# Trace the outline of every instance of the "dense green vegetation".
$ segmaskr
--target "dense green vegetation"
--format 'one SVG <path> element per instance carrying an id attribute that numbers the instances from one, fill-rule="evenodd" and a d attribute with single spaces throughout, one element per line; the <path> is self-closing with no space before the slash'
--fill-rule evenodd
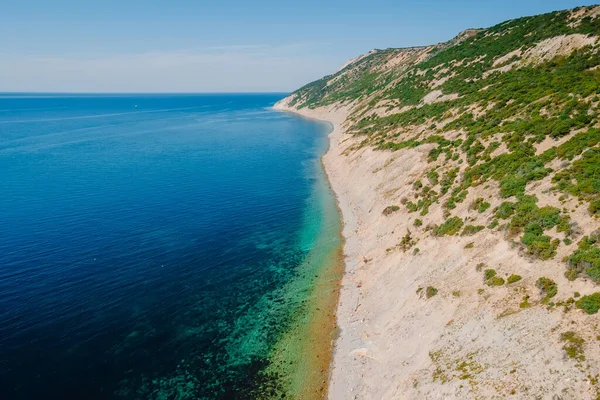
<path id="1" fill-rule="evenodd" d="M 534 258 L 545 260 L 554 258 L 559 247 L 580 239 L 581 233 L 570 217 L 571 209 L 540 205 L 532 190 L 538 181 L 552 182 L 552 190 L 563 204 L 571 196 L 584 203 L 591 216 L 600 216 L 600 63 L 600 44 L 578 48 L 566 55 L 542 58 L 527 57 L 542 41 L 561 35 L 600 35 L 600 18 L 585 17 L 575 22 L 570 11 L 565 11 L 517 19 L 465 35 L 462 39 L 430 47 L 426 54 L 420 48 L 377 50 L 350 64 L 335 74 L 312 83 L 297 91 L 295 100 L 301 108 L 351 101 L 357 104 L 350 118 L 350 133 L 361 137 L 359 146 L 371 146 L 377 149 L 396 151 L 426 146 L 428 172 L 412 183 L 412 193 L 401 201 L 409 212 L 426 216 L 433 205 L 444 207 L 444 220 L 431 225 L 433 235 L 474 235 L 486 227 L 506 232 L 507 238 L 521 245 L 525 253 Z M 589 236 L 580 241 L 578 248 L 567 259 L 567 277 L 572 280 L 583 274 L 600 283 L 600 252 L 596 237 Z M 491 186 L 490 195 L 500 195 L 504 200 L 492 212 L 492 219 L 482 221 L 491 205 L 484 197 L 471 198 L 468 193 Z M 434 90 L 442 94 L 457 94 L 450 100 L 425 103 L 424 98 Z M 470 216 L 464 219 L 452 215 L 468 199 Z M 393 68 L 387 62 L 401 54 L 407 58 L 407 62 Z M 540 289 L 552 291 L 547 281 L 539 280 Z M 423 220 L 415 219 L 415 226 L 421 226 Z M 546 151 L 537 150 L 543 141 Z"/>
<path id="2" fill-rule="evenodd" d="M 306 85 L 295 92 L 296 96 L 290 105 L 302 107 L 313 107 L 326 105 L 341 101 L 346 101 L 364 97 L 389 84 L 396 74 L 383 73 L 373 68 L 383 64 L 391 57 L 407 50 L 403 49 L 387 49 L 385 50 L 376 50 L 365 56 L 347 65 L 339 71 L 333 74 Z"/>
<path id="3" fill-rule="evenodd" d="M 471 113 L 465 113 L 445 127 L 444 131 L 460 129 L 467 132 L 467 140 L 450 141 L 436 134 L 423 139 L 403 141 L 379 139 L 375 144 L 384 149 L 398 149 L 432 143 L 438 145 L 429 152 L 430 163 L 436 161 L 441 154 L 446 154 L 446 161 L 455 159 L 458 149 L 465 153 L 468 164 L 458 185 L 455 184 L 461 168 L 452 168 L 445 172 L 440 183 L 440 195 L 449 194 L 443 205 L 450 210 L 467 197 L 469 187 L 480 185 L 491 179 L 499 181 L 501 197 L 516 197 L 518 203 L 503 203 L 496 215 L 501 219 L 509 218 L 512 212 L 518 212 L 510 224 L 513 231 L 524 231 L 522 241 L 530 255 L 543 259 L 553 258 L 561 241 L 543 234 L 557 225 L 560 231 L 569 234 L 568 217 L 560 215 L 560 210 L 547 207 L 540 208 L 536 206 L 537 199 L 525 195 L 527 183 L 545 178 L 554 171 L 545 165 L 556 158 L 571 159 L 582 152 L 588 145 L 598 143 L 598 130 L 592 129 L 579 133 L 563 144 L 537 156 L 534 144 L 540 142 L 547 136 L 557 138 L 595 122 L 588 103 L 571 99 L 573 89 L 577 89 L 581 97 L 595 93 L 600 83 L 600 75 L 587 71 L 590 65 L 597 65 L 600 60 L 594 56 L 592 60 L 584 53 L 576 53 L 557 61 L 547 63 L 541 71 L 537 68 L 524 68 L 500 75 L 495 73 L 491 78 L 497 86 L 507 90 L 481 91 L 483 83 L 479 83 L 468 93 L 452 107 L 464 107 L 468 104 L 499 102 L 486 114 L 476 120 Z M 590 212 L 600 211 L 600 150 L 591 149 L 585 152 L 580 160 L 575 161 L 570 169 L 560 172 L 553 177 L 558 189 L 590 201 Z M 360 133 L 372 134 L 383 128 L 423 123 L 427 120 L 441 121 L 451 106 L 434 104 L 387 117 L 360 121 L 358 128 Z M 491 157 L 492 152 L 499 146 L 495 140 L 486 147 L 483 141 L 503 132 L 502 140 L 510 151 Z M 441 197 L 436 193 L 419 204 L 407 204 L 411 211 L 426 209 Z M 564 104 L 564 108 L 552 118 L 542 117 L 540 109 Z M 480 197 L 471 207 L 483 213 L 490 206 Z M 438 183 L 439 172 L 433 171 L 428 174 L 431 183 Z M 522 114 L 523 107 L 529 113 L 528 117 L 505 121 L 512 116 Z M 530 83 L 523 88 L 523 81 Z"/>
<path id="4" fill-rule="evenodd" d="M 510 228 L 517 233 L 524 229 L 524 234 L 520 241 L 527 247 L 527 253 L 542 259 L 549 259 L 555 256 L 560 240 L 544 235 L 544 231 L 557 227 L 559 232 L 570 232 L 569 218 L 565 216 L 561 216 L 560 210 L 554 207 L 546 206 L 541 208 L 536 205 L 537 198 L 530 196 L 522 196 L 517 206 L 515 214 L 510 223 Z"/>
<path id="5" fill-rule="evenodd" d="M 428 90 L 427 82 L 434 78 L 437 68 L 461 60 L 477 60 L 477 62 L 463 63 L 457 74 L 446 82 L 442 87 L 446 93 L 457 92 L 461 94 L 469 91 L 472 81 L 466 82 L 468 78 L 480 77 L 485 71 L 490 69 L 495 58 L 521 47 L 526 49 L 545 39 L 562 34 L 579 33 L 586 34 L 597 33 L 600 28 L 598 19 L 586 19 L 577 27 L 570 26 L 567 11 L 513 20 L 482 31 L 456 45 L 444 44 L 433 47 L 429 59 L 409 71 L 390 69 L 386 70 L 375 68 L 384 64 L 389 58 L 402 52 L 410 54 L 412 49 L 397 49 L 377 50 L 350 64 L 336 73 L 309 84 L 295 92 L 297 101 L 302 106 L 312 107 L 329 104 L 334 102 L 360 99 L 376 91 L 382 91 L 371 104 L 383 99 L 399 101 L 401 105 L 411 105 L 418 104 Z M 418 70 L 426 72 L 422 75 L 418 74 Z"/>
<path id="6" fill-rule="evenodd" d="M 593 214 L 600 213 L 600 148 L 592 148 L 583 153 L 581 158 L 573 162 L 572 166 L 557 173 L 553 178 L 553 182 L 557 183 L 557 188 L 562 191 L 577 196 L 582 199 L 590 201 L 590 205 L 589 209 Z"/>
<path id="7" fill-rule="evenodd" d="M 543 259 L 554 258 L 560 239 L 548 237 L 544 232 L 556 226 L 568 236 L 570 232 L 568 216 L 561 216 L 561 210 L 549 207 L 536 207 L 537 199 L 526 195 L 527 184 L 544 178 L 554 171 L 545 165 L 556 158 L 571 159 L 599 141 L 598 129 L 590 129 L 580 132 L 561 145 L 537 156 L 534 144 L 543 141 L 546 137 L 559 138 L 574 130 L 589 126 L 596 121 L 596 115 L 588 102 L 578 100 L 597 92 L 600 82 L 600 75 L 589 70 L 590 66 L 598 65 L 600 61 L 597 55 L 581 50 L 570 56 L 554 60 L 538 67 L 526 67 L 503 74 L 493 74 L 480 82 L 465 86 L 459 101 L 428 105 L 387 117 L 362 120 L 357 127 L 357 133 L 372 135 L 383 127 L 387 130 L 432 120 L 440 123 L 451 108 L 458 109 L 459 117 L 444 127 L 442 131 L 458 130 L 467 131 L 467 139 L 450 141 L 436 133 L 420 140 L 398 141 L 394 136 L 391 141 L 380 139 L 373 143 L 383 149 L 397 149 L 431 143 L 438 144 L 429 153 L 430 162 L 436 161 L 441 154 L 446 154 L 446 161 L 456 159 L 456 149 L 465 152 L 468 165 L 464 170 L 461 182 L 455 184 L 461 167 L 449 169 L 442 178 L 440 190 L 441 195 L 449 194 L 443 205 L 450 211 L 467 196 L 469 187 L 480 185 L 491 179 L 499 181 L 501 197 L 515 197 L 517 202 L 504 202 L 497 211 L 497 218 L 506 219 L 516 212 L 510 224 L 513 233 L 524 232 L 521 240 L 530 255 Z M 590 201 L 590 212 L 600 211 L 600 150 L 590 149 L 568 169 L 555 174 L 553 181 L 557 183 L 557 189 Z M 509 151 L 492 157 L 500 143 L 494 140 L 486 146 L 484 140 L 501 135 Z M 489 111 L 477 119 L 469 112 L 460 113 L 461 108 L 466 109 L 468 105 L 479 105 Z M 479 197 L 470 207 L 483 213 L 489 206 Z M 427 174 L 433 184 L 438 181 L 439 172 Z M 494 90 L 481 90 L 488 85 L 494 85 Z M 412 210 L 417 211 L 420 206 L 414 205 Z"/>

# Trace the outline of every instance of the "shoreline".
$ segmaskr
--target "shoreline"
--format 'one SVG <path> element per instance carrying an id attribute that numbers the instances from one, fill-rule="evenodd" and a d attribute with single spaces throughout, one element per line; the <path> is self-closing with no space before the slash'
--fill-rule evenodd
<path id="1" fill-rule="evenodd" d="M 451 40 L 431 46 L 374 50 L 350 61 L 337 71 L 307 84 L 276 103 L 274 109 L 333 124 L 329 148 L 321 160 L 341 212 L 345 266 L 337 311 L 339 333 L 335 343 L 329 377 L 328 399 L 428 399 L 563 398 L 600 399 L 600 356 L 598 318 L 599 279 L 592 265 L 599 248 L 596 199 L 592 181 L 600 104 L 592 89 L 600 39 L 599 6 L 588 6 L 505 21 L 488 28 L 464 30 Z M 581 84 L 572 86 L 557 83 L 561 77 Z M 531 123 L 551 128 L 529 130 Z M 561 114 L 565 105 L 578 113 Z"/>
<path id="2" fill-rule="evenodd" d="M 336 199 L 319 157 L 315 162 L 315 167 L 318 171 L 317 196 L 311 200 L 321 204 L 315 207 L 322 211 L 320 233 L 306 259 L 304 276 L 301 287 L 296 287 L 295 291 L 307 291 L 301 306 L 294 312 L 290 329 L 277 341 L 270 359 L 273 367 L 269 369 L 269 375 L 280 377 L 284 393 L 292 398 L 307 399 L 324 399 L 327 395 L 329 370 L 336 331 L 336 313 L 342 273 L 342 251 L 343 239 L 341 233 L 341 219 Z"/>
<path id="3" fill-rule="evenodd" d="M 328 148 L 320 159 L 321 165 L 330 188 L 334 196 L 340 220 L 341 253 L 339 258 L 340 262 L 341 276 L 338 282 L 338 294 L 335 310 L 333 310 L 336 331 L 331 348 L 329 369 L 327 386 L 325 398 L 344 398 L 348 393 L 347 387 L 355 386 L 350 383 L 352 376 L 345 376 L 347 365 L 343 355 L 352 351 L 347 344 L 360 340 L 356 331 L 351 327 L 350 318 L 353 308 L 351 304 L 359 305 L 359 294 L 356 285 L 352 284 L 352 276 L 358 263 L 357 229 L 358 221 L 350 203 L 349 198 L 344 196 L 345 191 L 342 185 L 342 181 L 335 176 L 342 171 L 335 166 L 345 159 L 339 159 L 339 151 L 342 137 L 344 133 L 343 124 L 347 117 L 347 111 L 343 109 L 334 109 L 327 108 L 316 110 L 300 110 L 286 106 L 284 98 L 273 107 L 276 111 L 289 113 L 304 118 L 329 123 L 332 128 L 328 135 Z"/>
<path id="4" fill-rule="evenodd" d="M 308 118 L 327 121 L 335 127 L 329 136 L 330 147 L 321 160 L 342 213 L 345 262 L 337 311 L 339 334 L 335 341 L 329 377 L 328 399 L 377 398 L 411 399 L 418 398 L 494 398 L 502 394 L 519 398 L 542 397 L 548 388 L 556 393 L 580 393 L 582 398 L 596 398 L 595 388 L 589 386 L 589 368 L 582 370 L 564 359 L 564 342 L 560 333 L 578 326 L 582 340 L 593 341 L 597 334 L 586 313 L 556 312 L 559 308 L 540 307 L 544 297 L 535 285 L 539 276 L 551 276 L 560 288 L 557 298 L 561 303 L 569 302 L 569 293 L 592 293 L 595 289 L 593 282 L 569 281 L 564 275 L 564 266 L 560 260 L 532 261 L 524 257 L 519 247 L 511 246 L 503 231 L 488 229 L 475 236 L 436 237 L 426 229 L 430 222 L 444 220 L 442 207 L 436 207 L 423 217 L 402 209 L 391 215 L 384 215 L 385 208 L 399 203 L 410 194 L 415 181 L 424 176 L 431 167 L 428 158 L 431 147 L 426 145 L 395 152 L 376 150 L 368 146 L 361 146 L 362 139 L 345 133 L 346 109 L 335 105 L 314 109 L 288 109 L 287 98 L 276 108 Z M 507 278 L 513 274 L 524 277 L 517 284 L 492 287 L 483 282 L 481 269 L 487 266 Z M 475 188 L 454 212 L 461 219 L 470 216 L 469 206 L 479 197 L 487 196 L 486 188 Z M 404 236 L 413 233 L 415 251 L 408 252 L 399 247 Z M 533 192 L 541 197 L 540 206 L 553 205 L 551 197 L 538 188 Z M 491 210 L 475 217 L 482 226 L 488 223 Z M 492 207 L 499 206 L 503 200 L 498 194 L 488 197 Z M 430 287 L 436 291 L 429 298 L 423 289 Z M 522 300 L 530 298 L 531 306 L 522 308 Z M 415 223 L 420 217 L 425 228 L 418 228 Z M 520 352 L 510 352 L 518 344 Z"/>

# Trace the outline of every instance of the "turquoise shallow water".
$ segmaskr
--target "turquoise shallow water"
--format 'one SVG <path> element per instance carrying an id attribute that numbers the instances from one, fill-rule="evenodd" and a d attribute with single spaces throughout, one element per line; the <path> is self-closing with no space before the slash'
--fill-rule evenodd
<path id="1" fill-rule="evenodd" d="M 339 238 L 323 239 L 323 232 L 337 231 L 336 209 L 318 161 L 327 146 L 327 125 L 275 112 L 268 108 L 283 95 L 1 95 L 0 100 L 0 200 L 0 395 L 1 399 L 228 398 L 254 397 L 257 386 L 270 378 L 263 375 L 270 349 L 291 320 L 310 284 L 306 258 L 316 247 L 326 251 L 339 244 Z"/>

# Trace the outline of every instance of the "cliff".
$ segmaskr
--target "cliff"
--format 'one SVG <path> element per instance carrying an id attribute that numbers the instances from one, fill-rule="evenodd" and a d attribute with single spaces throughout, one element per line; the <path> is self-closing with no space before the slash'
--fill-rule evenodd
<path id="1" fill-rule="evenodd" d="M 596 399 L 600 394 L 600 331 L 597 311 L 600 307 L 600 222 L 600 96 L 600 7 L 594 6 L 511 20 L 486 29 L 465 31 L 451 41 L 433 46 L 373 51 L 350 62 L 334 74 L 305 86 L 277 104 L 276 108 L 331 121 L 335 127 L 324 165 L 339 199 L 344 221 L 346 268 L 338 313 L 340 335 L 337 341 L 329 394 L 331 398 L 561 398 Z"/>

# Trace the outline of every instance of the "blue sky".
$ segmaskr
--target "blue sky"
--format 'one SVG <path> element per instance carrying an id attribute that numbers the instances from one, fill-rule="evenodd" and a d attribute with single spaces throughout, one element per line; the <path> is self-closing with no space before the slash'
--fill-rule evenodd
<path id="1" fill-rule="evenodd" d="M 400 47 L 431 44 L 450 39 L 465 28 L 490 26 L 507 19 L 590 4 L 594 1 L 548 0 L 333 0 L 276 1 L 256 0 L 179 0 L 163 1 L 113 0 L 93 1 L 39 0 L 0 1 L 0 91 L 113 92 L 203 92 L 290 91 L 308 82 L 334 71 L 347 60 L 375 48 Z"/>

